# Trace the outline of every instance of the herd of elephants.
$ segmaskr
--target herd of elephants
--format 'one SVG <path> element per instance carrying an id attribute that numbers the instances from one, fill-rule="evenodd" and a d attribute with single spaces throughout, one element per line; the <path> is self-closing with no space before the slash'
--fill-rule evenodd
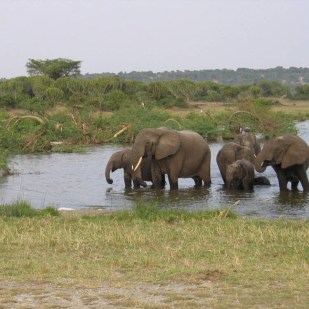
<path id="1" fill-rule="evenodd" d="M 124 172 L 124 182 L 126 188 L 131 188 L 133 182 L 134 188 L 138 188 L 147 186 L 146 180 L 152 182 L 151 188 L 162 189 L 166 186 L 165 175 L 167 175 L 171 191 L 178 188 L 178 178 L 193 178 L 196 187 L 203 186 L 211 186 L 211 152 L 208 144 L 200 134 L 192 131 L 179 131 L 163 128 L 145 128 L 138 133 L 131 149 L 120 150 L 112 154 L 106 165 L 105 172 L 106 179 L 109 184 L 113 183 L 111 172 L 122 168 Z M 236 136 L 233 141 L 224 144 L 217 154 L 216 161 L 221 175 L 227 190 L 253 190 L 254 185 L 270 185 L 269 180 L 263 176 L 256 177 L 255 172 L 263 173 L 268 166 L 272 167 L 277 175 L 280 191 L 289 190 L 289 182 L 291 190 L 296 191 L 300 182 L 304 192 L 309 190 L 309 184 L 306 171 L 309 165 L 309 146 L 303 139 L 295 135 L 284 135 L 266 140 L 262 149 L 255 135 L 250 132 L 243 131 Z"/>

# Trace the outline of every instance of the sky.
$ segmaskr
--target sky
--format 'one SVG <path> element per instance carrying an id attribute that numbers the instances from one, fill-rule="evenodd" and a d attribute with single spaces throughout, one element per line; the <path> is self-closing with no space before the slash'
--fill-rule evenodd
<path id="1" fill-rule="evenodd" d="M 243 68 L 260 69 L 273 68 L 279 66 L 286 68 L 293 67 L 309 67 L 309 0 L 304 0 L 0 0 L 0 78 L 11 78 L 19 76 L 27 76 L 26 64 L 29 59 L 48 59 L 63 58 L 81 61 L 81 74 L 88 73 L 146 71 L 158 72 L 184 70 L 231 69 Z"/>

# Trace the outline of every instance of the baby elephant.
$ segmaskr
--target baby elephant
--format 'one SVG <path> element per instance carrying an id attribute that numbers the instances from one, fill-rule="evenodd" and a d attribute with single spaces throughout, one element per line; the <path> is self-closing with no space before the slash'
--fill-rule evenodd
<path id="1" fill-rule="evenodd" d="M 123 169 L 124 174 L 124 178 L 125 188 L 131 188 L 133 183 L 134 188 L 139 188 L 144 184 L 140 184 L 137 180 L 133 180 L 133 176 L 132 163 L 130 157 L 132 149 L 123 149 L 112 154 L 109 160 L 106 165 L 105 172 L 106 181 L 110 184 L 114 183 L 110 176 L 110 173 L 115 171 L 118 169 Z M 165 176 L 161 173 L 159 169 L 154 166 L 153 161 L 151 157 L 144 157 L 141 162 L 142 178 L 143 181 L 152 181 L 152 188 L 158 189 L 159 188 L 164 188 L 165 184 Z"/>
<path id="2" fill-rule="evenodd" d="M 254 165 L 249 161 L 245 159 L 241 159 L 234 162 L 228 165 L 226 171 L 226 182 L 227 188 L 228 190 L 232 189 L 236 190 L 240 189 L 248 191 L 253 189 L 254 181 Z"/>

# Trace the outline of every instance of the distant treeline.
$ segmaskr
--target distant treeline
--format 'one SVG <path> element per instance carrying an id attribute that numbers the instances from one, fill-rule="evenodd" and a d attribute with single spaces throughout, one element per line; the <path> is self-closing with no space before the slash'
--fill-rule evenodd
<path id="1" fill-rule="evenodd" d="M 189 79 L 195 81 L 213 81 L 228 85 L 232 85 L 253 84 L 263 80 L 270 80 L 275 81 L 295 87 L 309 82 L 309 68 L 299 68 L 295 67 L 285 68 L 279 66 L 275 68 L 265 69 L 257 69 L 259 70 L 244 68 L 240 68 L 236 70 L 223 69 L 209 70 L 201 70 L 169 71 L 155 73 L 151 71 L 137 72 L 138 71 L 126 72 L 120 72 L 117 74 L 110 73 L 88 74 L 82 75 L 86 79 L 92 79 L 101 76 L 109 76 L 116 75 L 126 80 L 136 80 L 144 82 L 163 81 L 168 81 L 180 79 Z"/>

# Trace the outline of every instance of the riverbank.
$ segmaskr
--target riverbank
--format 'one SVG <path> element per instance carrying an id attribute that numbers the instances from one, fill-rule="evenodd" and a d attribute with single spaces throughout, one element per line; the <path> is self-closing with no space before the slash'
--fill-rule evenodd
<path id="1" fill-rule="evenodd" d="M 128 212 L 90 215 L 68 213 L 58 216 L 39 216 L 28 218 L 0 217 L 1 239 L 0 245 L 2 249 L 0 291 L 0 307 L 5 308 L 18 308 L 22 306 L 29 308 L 49 308 L 56 307 L 79 308 L 199 308 L 203 307 L 220 308 L 307 308 L 309 304 L 307 293 L 308 277 L 308 246 L 304 240 L 309 238 L 308 221 L 264 220 L 252 220 L 228 215 L 226 210 L 207 213 L 192 214 L 181 211 L 162 212 L 151 205 L 142 205 L 134 211 Z"/>

